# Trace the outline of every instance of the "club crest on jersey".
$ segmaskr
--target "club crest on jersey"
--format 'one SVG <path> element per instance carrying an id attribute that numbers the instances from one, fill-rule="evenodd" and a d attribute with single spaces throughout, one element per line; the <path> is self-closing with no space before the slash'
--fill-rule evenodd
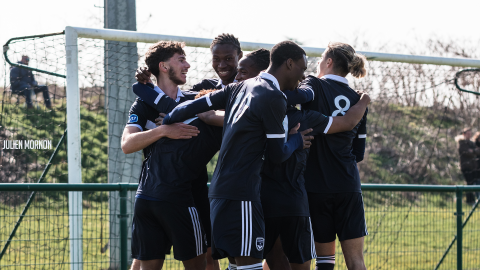
<path id="1" fill-rule="evenodd" d="M 134 123 L 138 121 L 138 116 L 136 114 L 132 114 L 131 116 L 130 114 L 129 121 L 130 123 Z"/>
<path id="2" fill-rule="evenodd" d="M 260 251 L 264 249 L 264 238 L 260 237 L 257 237 L 256 240 L 256 247 L 258 251 Z"/>

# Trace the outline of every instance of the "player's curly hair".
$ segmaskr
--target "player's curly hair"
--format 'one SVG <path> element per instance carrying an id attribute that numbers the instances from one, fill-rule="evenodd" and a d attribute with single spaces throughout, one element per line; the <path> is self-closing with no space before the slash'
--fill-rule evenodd
<path id="1" fill-rule="evenodd" d="M 292 41 L 287 40 L 282 42 L 278 43 L 272 48 L 270 57 L 271 61 L 272 68 L 276 68 L 280 67 L 283 63 L 289 59 L 296 61 L 302 58 L 306 53 L 299 45 Z"/>
<path id="2" fill-rule="evenodd" d="M 211 51 L 215 45 L 220 44 L 229 44 L 235 47 L 237 51 L 237 55 L 241 53 L 243 53 L 242 52 L 239 40 L 234 35 L 226 33 L 223 33 L 215 37 L 210 46 Z"/>
<path id="3" fill-rule="evenodd" d="M 159 67 L 159 63 L 168 61 L 176 53 L 180 53 L 178 54 L 186 55 L 183 49 L 186 43 L 175 41 L 159 41 L 153 45 L 149 47 L 149 48 L 145 55 L 145 62 L 149 70 L 154 76 L 158 78 L 160 72 Z"/>
<path id="4" fill-rule="evenodd" d="M 345 43 L 337 42 L 331 42 L 328 46 L 324 57 L 332 59 L 335 72 L 339 73 L 340 75 L 345 76 L 350 73 L 356 78 L 361 78 L 365 76 L 367 72 L 365 67 L 367 62 L 366 57 L 363 55 L 356 53 L 353 47 Z"/>
<path id="5" fill-rule="evenodd" d="M 202 90 L 196 95 L 194 99 L 196 99 L 200 98 L 209 93 L 217 91 L 217 89 L 210 89 L 208 90 Z"/>
<path id="6" fill-rule="evenodd" d="M 267 69 L 270 64 L 270 51 L 266 49 L 261 48 L 261 49 L 256 50 L 246 55 L 246 57 L 252 59 L 258 71 L 261 71 Z"/>

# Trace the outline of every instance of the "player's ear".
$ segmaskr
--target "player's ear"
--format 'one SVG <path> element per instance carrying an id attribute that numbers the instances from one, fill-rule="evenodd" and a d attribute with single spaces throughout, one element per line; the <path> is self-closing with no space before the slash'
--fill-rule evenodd
<path id="1" fill-rule="evenodd" d="M 238 55 L 238 60 L 242 59 L 243 55 L 243 53 L 241 50 L 240 53 Z"/>
<path id="2" fill-rule="evenodd" d="M 328 58 L 326 61 L 326 64 L 328 68 L 331 68 L 333 66 L 333 62 L 332 58 Z"/>
<path id="3" fill-rule="evenodd" d="M 168 72 L 169 67 L 167 62 L 159 62 L 159 68 L 160 72 Z"/>
<path id="4" fill-rule="evenodd" d="M 285 63 L 286 63 L 286 65 L 287 69 L 291 70 L 293 69 L 293 65 L 294 63 L 293 59 L 289 58 L 290 59 L 287 59 Z"/>

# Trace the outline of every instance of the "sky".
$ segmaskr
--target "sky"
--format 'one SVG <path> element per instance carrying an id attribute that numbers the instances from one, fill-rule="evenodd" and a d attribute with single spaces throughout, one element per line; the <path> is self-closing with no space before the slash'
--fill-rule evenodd
<path id="1" fill-rule="evenodd" d="M 137 0 L 137 31 L 153 33 L 211 38 L 223 32 L 233 33 L 242 41 L 276 43 L 291 37 L 307 46 L 325 47 L 329 41 L 338 41 L 354 44 L 357 50 L 367 50 L 394 53 L 409 53 L 408 49 L 403 50 L 395 45 L 406 44 L 414 48 L 419 44 L 424 44 L 425 39 L 435 38 L 465 42 L 480 48 L 480 31 L 478 23 L 479 0 L 457 0 L 453 1 L 437 0 L 405 0 L 401 1 L 379 0 L 306 1 L 302 0 L 289 1 L 253 0 L 232 1 L 222 0 L 205 0 L 163 1 Z M 0 7 L 4 11 L 0 17 L 0 43 L 4 44 L 10 37 L 58 32 L 69 26 L 103 28 L 103 0 L 25 0 L 9 1 L 1 0 Z"/>
<path id="2" fill-rule="evenodd" d="M 480 29 L 478 29 L 478 12 L 480 8 L 480 1 L 476 0 L 437 1 L 427 0 L 409 0 L 397 1 L 383 0 L 301 1 L 270 1 L 248 0 L 237 1 L 215 0 L 197 1 L 199 0 L 165 1 L 137 0 L 137 31 L 145 32 L 213 38 L 217 34 L 224 32 L 233 33 L 243 41 L 275 43 L 288 38 L 293 38 L 309 46 L 324 47 L 331 40 L 353 43 L 357 39 L 365 40 L 374 48 L 376 43 L 383 45 L 402 42 L 407 43 L 426 37 L 436 37 L 476 41 L 480 40 Z M 4 44 L 11 37 L 62 31 L 66 25 L 84 27 L 103 27 L 103 0 L 23 0 L 1 2 L 0 6 L 3 11 L 0 17 L 0 43 Z"/>

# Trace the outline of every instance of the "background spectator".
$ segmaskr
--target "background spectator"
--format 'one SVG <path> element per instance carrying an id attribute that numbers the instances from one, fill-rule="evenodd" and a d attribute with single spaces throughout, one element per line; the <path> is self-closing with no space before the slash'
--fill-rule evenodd
<path id="1" fill-rule="evenodd" d="M 32 90 L 34 94 L 36 94 L 42 91 L 45 104 L 47 108 L 51 109 L 51 103 L 47 86 L 43 85 L 38 85 L 38 83 L 35 79 L 32 71 L 24 68 L 18 67 L 12 67 L 10 71 L 10 77 L 11 87 L 12 93 L 19 95 L 25 96 L 27 105 L 27 108 L 33 108 L 32 99 L 31 100 Z M 29 56 L 24 55 L 19 63 L 19 64 L 28 65 L 29 63 Z"/>
<path id="2" fill-rule="evenodd" d="M 466 128 L 462 130 L 462 134 L 456 137 L 456 141 L 458 142 L 459 146 L 460 164 L 461 170 L 463 174 L 468 185 L 476 185 L 477 161 L 477 155 L 480 155 L 480 148 L 476 147 L 475 142 L 471 141 L 472 133 L 471 128 Z M 474 193 L 469 192 L 466 193 L 467 199 L 467 204 L 473 204 L 475 201 L 475 197 Z"/>

